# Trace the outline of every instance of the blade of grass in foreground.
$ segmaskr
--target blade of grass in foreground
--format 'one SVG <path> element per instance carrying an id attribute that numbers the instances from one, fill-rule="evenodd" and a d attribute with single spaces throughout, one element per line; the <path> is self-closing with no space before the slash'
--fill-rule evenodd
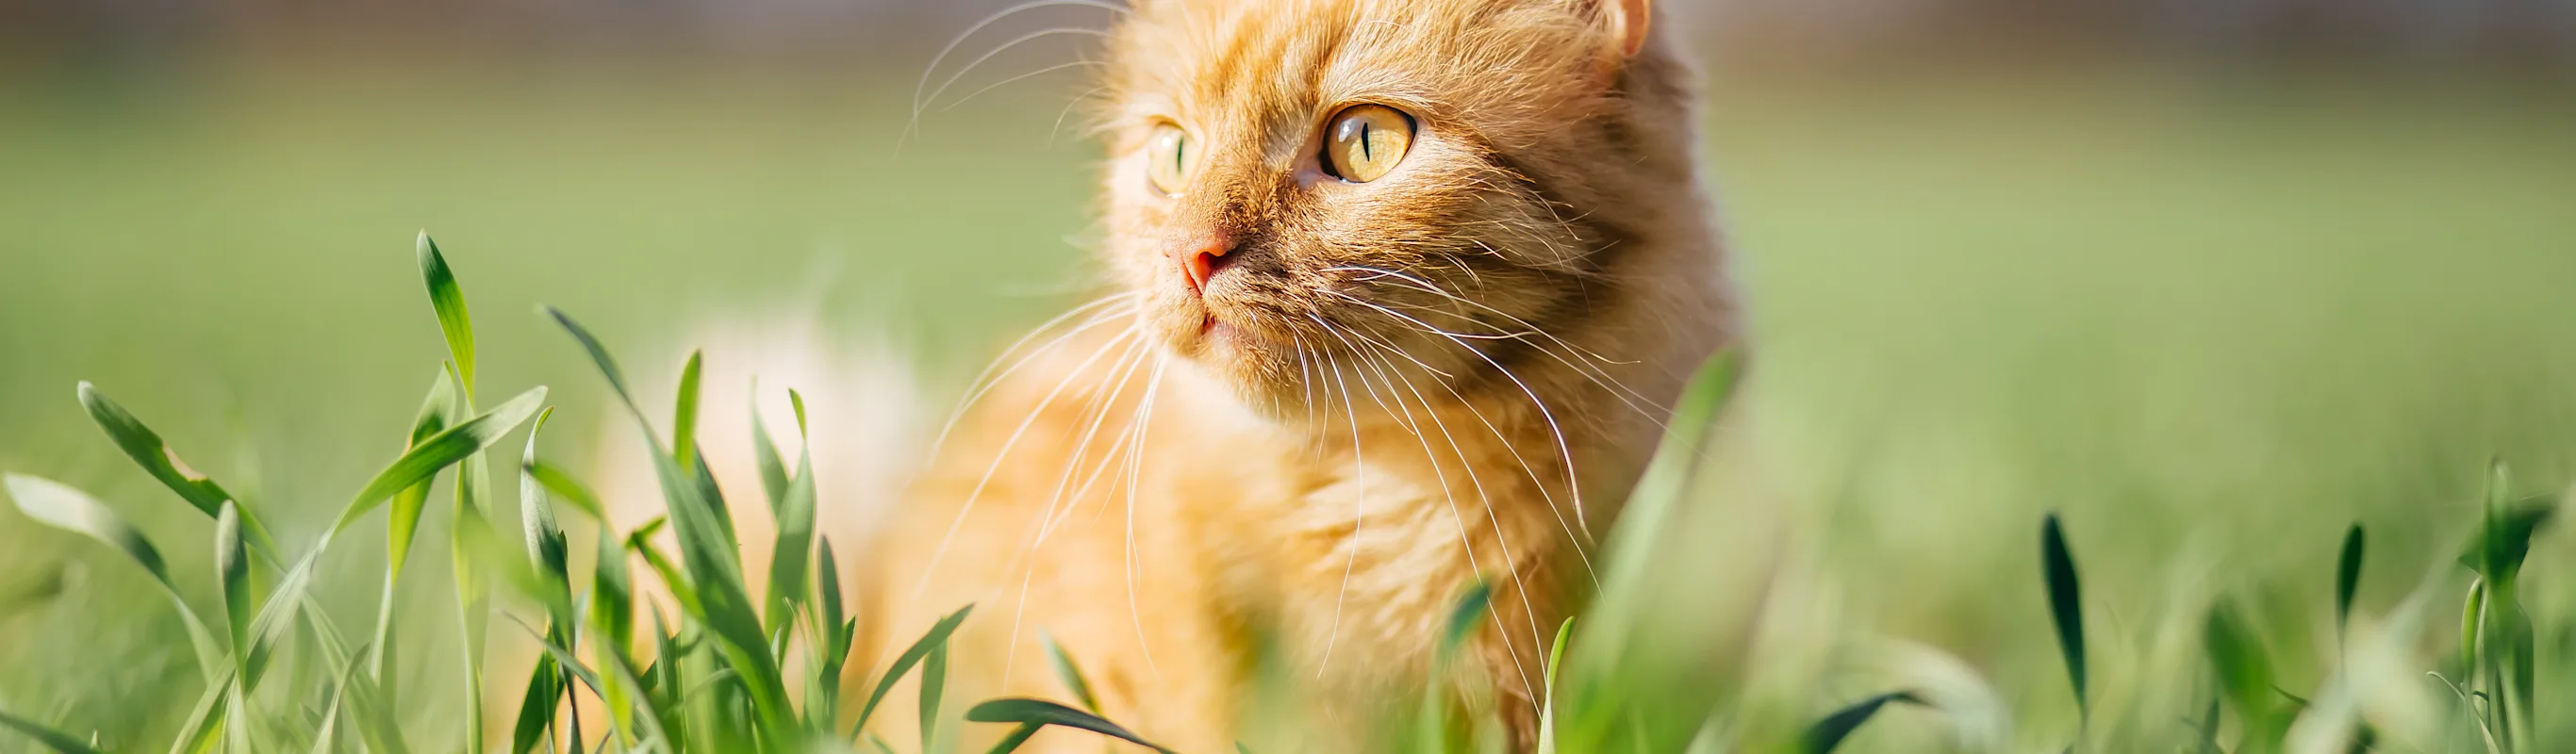
<path id="1" fill-rule="evenodd" d="M 2042 534 L 2043 571 L 2048 592 L 2051 614 L 2076 701 L 2085 716 L 2089 717 L 2088 678 L 2084 634 L 2082 622 L 2080 580 L 2058 516 L 2051 512 L 2044 520 Z"/>
<path id="2" fill-rule="evenodd" d="M 223 671 L 225 653 L 206 626 L 185 601 L 174 583 L 158 550 L 147 537 L 100 501 L 74 488 L 42 478 L 15 474 L 0 475 L 0 486 L 4 486 L 19 509 L 37 522 L 83 535 L 121 551 L 152 576 L 179 611 L 204 678 L 210 683 Z"/>
<path id="3" fill-rule="evenodd" d="M 5 712 L 0 712 L 0 725 L 14 729 L 27 736 L 35 739 L 61 754 L 104 754 L 80 740 L 27 719 Z"/>
<path id="4" fill-rule="evenodd" d="M 2355 522 L 2348 530 L 2339 554 L 2336 587 L 2336 630 L 2339 650 L 2344 640 L 2354 598 L 2362 571 L 2366 545 L 2365 532 L 2361 524 Z"/>
<path id="5" fill-rule="evenodd" d="M 1041 700 L 1020 698 L 1003 698 L 978 704 L 966 713 L 965 719 L 970 722 L 1070 727 L 1112 737 L 1165 754 L 1175 754 L 1172 750 L 1159 746 L 1108 720 L 1058 703 Z M 996 748 L 997 753 L 1009 750 Z"/>
<path id="6" fill-rule="evenodd" d="M 347 505 L 325 538 L 344 530 L 357 519 L 403 490 L 423 482 L 449 466 L 463 462 L 499 441 L 501 437 L 534 415 L 542 408 L 547 389 L 541 386 L 522 393 L 487 413 L 437 433 L 408 450 L 382 471 Z"/>
<path id="7" fill-rule="evenodd" d="M 769 618 L 767 633 L 774 637 L 784 636 L 792 627 L 797 601 L 805 594 L 814 534 L 817 493 L 810 448 L 810 438 L 800 437 L 800 444 L 805 448 L 801 453 L 797 472 L 775 504 L 773 512 L 777 527 L 770 568 L 768 593 L 764 604 Z M 765 444 L 766 436 L 756 439 Z"/>
<path id="8" fill-rule="evenodd" d="M 1610 655 L 1590 663 L 1594 667 L 1610 667 L 1637 619 L 1651 609 L 1634 598 L 1655 574 L 1653 570 L 1657 535 L 1671 528 L 1671 513 L 1706 459 L 1709 440 L 1741 376 L 1744 361 L 1733 351 L 1720 351 L 1701 364 L 1685 388 L 1648 466 L 1637 482 L 1610 537 L 1600 584 L 1603 597 L 1587 617 L 1589 641 L 1584 652 L 1603 651 Z"/>
<path id="9" fill-rule="evenodd" d="M 738 673 L 762 730 L 773 740 L 791 740 L 796 729 L 781 670 L 765 636 L 757 610 L 743 585 L 737 542 L 719 492 L 706 472 L 702 455 L 687 471 L 664 448 L 626 388 L 620 368 L 599 341 L 569 316 L 549 307 L 544 310 L 581 344 L 628 409 L 651 450 L 671 523 L 679 538 L 681 562 L 695 583 L 695 601 L 682 607 L 703 623 L 717 640 L 718 650 Z"/>
<path id="10" fill-rule="evenodd" d="M 1051 634 L 1044 634 L 1042 639 L 1052 664 L 1060 679 L 1083 708 L 1095 714 L 1101 714 L 1102 710 L 1087 680 L 1072 658 Z"/>
<path id="11" fill-rule="evenodd" d="M 862 708 L 853 731 L 854 735 L 865 731 L 865 727 L 873 712 L 896 683 L 931 652 L 933 647 L 943 645 L 975 606 L 970 604 L 943 618 L 906 650 L 888 667 Z"/>
<path id="12" fill-rule="evenodd" d="M 1902 703 L 1923 704 L 1922 700 L 1910 691 L 1899 691 L 1878 695 L 1842 708 L 1816 723 L 1804 733 L 1800 750 L 1808 754 L 1830 754 L 1851 734 L 1868 721 L 1889 703 Z"/>
<path id="13" fill-rule="evenodd" d="M 472 401 L 476 367 L 475 339 L 467 309 L 460 287 L 433 239 L 423 229 L 416 239 L 416 256 L 443 335 L 455 364 L 466 399 Z"/>
<path id="14" fill-rule="evenodd" d="M 160 436 L 89 382 L 83 380 L 77 387 L 78 399 L 93 420 L 127 456 L 152 476 L 210 518 L 216 515 L 226 500 L 240 501 L 212 479 L 185 464 Z M 243 512 L 247 540 L 265 555 L 276 556 L 276 550 L 266 528 L 255 513 L 246 507 Z"/>

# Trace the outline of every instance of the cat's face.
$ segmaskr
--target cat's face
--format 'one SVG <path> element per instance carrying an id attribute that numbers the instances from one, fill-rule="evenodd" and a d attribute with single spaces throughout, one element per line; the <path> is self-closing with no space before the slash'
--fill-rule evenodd
<path id="1" fill-rule="evenodd" d="M 1293 417 L 1345 389 L 1356 406 L 1446 397 L 1484 381 L 1533 349 L 1527 341 L 1579 307 L 1603 260 L 1624 235 L 1591 215 L 1621 165 L 1624 109 L 1614 88 L 1618 70 L 1642 41 L 1643 0 L 1139 0 L 1113 39 L 1108 86 L 1107 254 L 1116 280 L 1140 298 L 1145 326 L 1164 346 L 1234 387 L 1247 404 Z"/>

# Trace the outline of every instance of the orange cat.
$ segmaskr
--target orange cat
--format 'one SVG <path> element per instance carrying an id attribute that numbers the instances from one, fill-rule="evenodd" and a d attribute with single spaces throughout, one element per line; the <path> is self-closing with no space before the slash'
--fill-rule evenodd
<path id="1" fill-rule="evenodd" d="M 1135 0 L 1111 34 L 1106 74 L 1103 268 L 1115 292 L 1069 313 L 999 361 L 856 573 L 867 580 L 875 651 L 898 649 L 943 613 L 976 603 L 950 659 L 950 699 L 1021 695 L 1070 700 L 1045 657 L 1042 636 L 1054 636 L 1086 671 L 1109 717 L 1183 751 L 1229 751 L 1244 733 L 1240 707 L 1264 648 L 1311 697 L 1295 708 L 1319 731 L 1358 726 L 1381 699 L 1417 699 L 1442 627 L 1466 584 L 1483 577 L 1495 590 L 1465 683 L 1493 690 L 1523 743 L 1532 731 L 1545 642 L 1593 582 L 1590 556 L 1640 469 L 1689 370 L 1735 336 L 1736 307 L 1696 170 L 1690 73 L 1649 27 L 1648 0 Z M 1100 750 L 1097 737 L 1049 732 L 1032 749 Z M 1351 742 L 1326 733 L 1256 749 L 1341 748 Z M 883 714 L 886 738 L 909 742 L 910 714 Z"/>

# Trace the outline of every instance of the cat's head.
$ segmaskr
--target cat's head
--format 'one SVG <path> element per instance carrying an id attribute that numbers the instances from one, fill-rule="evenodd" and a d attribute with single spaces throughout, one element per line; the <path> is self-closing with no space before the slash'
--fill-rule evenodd
<path id="1" fill-rule="evenodd" d="M 1248 405 L 1302 411 L 1328 373 L 1396 388 L 1387 375 L 1408 376 L 1426 398 L 1485 381 L 1592 306 L 1605 272 L 1670 200 L 1696 201 L 1689 179 L 1686 76 L 1647 36 L 1648 0 L 1138 0 L 1112 37 L 1107 77 L 1106 250 L 1115 281 L 1138 296 L 1148 336 L 1232 386 Z"/>

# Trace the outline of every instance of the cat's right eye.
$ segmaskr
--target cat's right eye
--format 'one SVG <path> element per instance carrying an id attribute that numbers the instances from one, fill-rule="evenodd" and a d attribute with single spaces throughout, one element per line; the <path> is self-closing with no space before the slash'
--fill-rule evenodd
<path id="1" fill-rule="evenodd" d="M 1178 126 L 1168 123 L 1157 124 L 1148 140 L 1145 157 L 1147 178 L 1156 190 L 1168 196 L 1179 196 L 1186 184 L 1190 159 L 1194 157 L 1192 144 L 1186 132 Z"/>

